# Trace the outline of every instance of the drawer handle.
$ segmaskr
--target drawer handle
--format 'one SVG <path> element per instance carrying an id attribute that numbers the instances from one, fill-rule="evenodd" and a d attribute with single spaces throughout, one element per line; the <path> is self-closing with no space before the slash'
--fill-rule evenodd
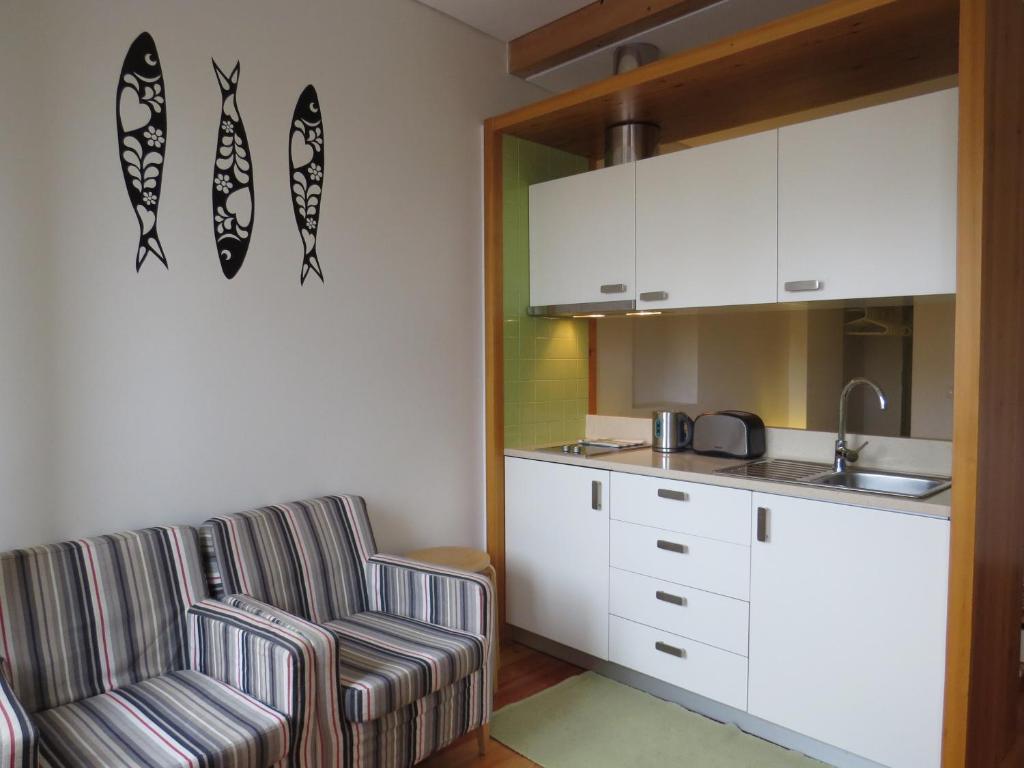
<path id="1" fill-rule="evenodd" d="M 758 542 L 764 543 L 768 543 L 770 534 L 769 527 L 769 510 L 765 507 L 757 507 L 757 530 L 756 537 Z"/>
<path id="2" fill-rule="evenodd" d="M 667 489 L 658 489 L 657 494 L 659 498 L 678 501 L 689 501 L 689 493 Z"/>
<path id="3" fill-rule="evenodd" d="M 685 649 L 679 648 L 660 641 L 655 642 L 655 649 L 660 652 L 680 658 L 686 658 L 686 653 Z"/>
<path id="4" fill-rule="evenodd" d="M 656 591 L 656 598 L 661 601 L 675 605 L 685 607 L 687 604 L 687 598 L 658 590 L 660 591 Z"/>
<path id="5" fill-rule="evenodd" d="M 592 510 L 601 510 L 602 506 L 601 502 L 602 490 L 602 485 L 600 481 L 594 480 L 592 483 Z"/>
<path id="6" fill-rule="evenodd" d="M 682 554 L 686 554 L 690 551 L 687 545 L 664 540 L 657 540 L 657 548 L 664 550 Z"/>
<path id="7" fill-rule="evenodd" d="M 652 291 L 650 292 L 643 292 L 638 295 L 641 301 L 663 301 L 669 298 L 668 292 L 664 291 Z"/>
<path id="8" fill-rule="evenodd" d="M 784 283 L 784 289 L 788 292 L 805 292 L 822 290 L 824 286 L 823 282 L 819 280 L 800 280 L 796 281 L 789 281 Z"/>
<path id="9" fill-rule="evenodd" d="M 610 294 L 625 293 L 627 289 L 627 285 L 619 283 L 620 284 L 605 284 L 600 286 L 600 292 L 603 294 Z"/>

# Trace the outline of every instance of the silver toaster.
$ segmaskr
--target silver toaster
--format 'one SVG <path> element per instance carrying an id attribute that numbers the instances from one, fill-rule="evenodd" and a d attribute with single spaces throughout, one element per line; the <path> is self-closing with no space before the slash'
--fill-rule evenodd
<path id="1" fill-rule="evenodd" d="M 696 453 L 734 458 L 757 458 L 765 453 L 765 427 L 761 418 L 750 412 L 728 410 L 702 414 L 695 419 L 693 429 L 692 448 Z"/>

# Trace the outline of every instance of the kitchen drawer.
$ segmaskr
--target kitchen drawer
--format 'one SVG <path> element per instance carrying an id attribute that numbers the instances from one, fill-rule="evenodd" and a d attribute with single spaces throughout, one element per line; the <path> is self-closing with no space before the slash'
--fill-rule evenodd
<path id="1" fill-rule="evenodd" d="M 616 568 L 723 595 L 749 601 L 750 573 L 750 547 L 743 546 L 619 521 L 611 521 L 610 538 L 610 565 Z"/>
<path id="2" fill-rule="evenodd" d="M 747 709 L 747 658 L 682 637 L 617 617 L 611 616 L 609 631 L 609 659 L 615 663 L 741 710 Z"/>
<path id="3" fill-rule="evenodd" d="M 611 517 L 615 519 L 749 546 L 751 542 L 751 493 L 747 491 L 710 485 L 613 472 L 611 476 Z"/>
<path id="4" fill-rule="evenodd" d="M 610 613 L 614 615 L 704 643 L 743 656 L 748 655 L 749 623 L 749 604 L 739 600 L 613 568 L 610 571 Z"/>

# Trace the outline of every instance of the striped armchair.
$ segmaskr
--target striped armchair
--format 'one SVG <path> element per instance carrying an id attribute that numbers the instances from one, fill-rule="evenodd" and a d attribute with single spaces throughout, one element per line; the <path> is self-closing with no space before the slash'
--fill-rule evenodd
<path id="1" fill-rule="evenodd" d="M 487 578 L 460 571 L 447 570 L 377 553 L 363 499 L 356 496 L 331 496 L 215 518 L 204 524 L 201 534 L 208 565 L 208 579 L 227 604 L 301 634 L 317 647 L 319 719 L 323 742 L 322 765 L 384 768 L 413 765 L 465 733 L 480 728 L 482 750 L 492 705 L 490 644 L 494 635 L 492 586 Z"/>
<path id="2" fill-rule="evenodd" d="M 195 529 L 184 527 L 165 527 L 0 553 L 0 768 L 115 766 L 262 768 L 319 763 L 319 738 L 315 718 L 315 650 L 307 639 L 279 624 L 208 598 Z"/>

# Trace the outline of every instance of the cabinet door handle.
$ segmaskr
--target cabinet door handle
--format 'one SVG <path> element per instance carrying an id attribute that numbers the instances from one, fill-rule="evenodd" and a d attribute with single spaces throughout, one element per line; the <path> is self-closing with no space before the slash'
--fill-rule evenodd
<path id="1" fill-rule="evenodd" d="M 682 554 L 687 554 L 689 550 L 687 545 L 664 540 L 657 540 L 657 547 L 660 549 Z"/>
<path id="2" fill-rule="evenodd" d="M 592 481 L 592 497 L 591 501 L 593 510 L 601 510 L 602 506 L 602 485 L 600 481 L 594 480 L 596 481 Z"/>
<path id="3" fill-rule="evenodd" d="M 685 649 L 679 648 L 660 641 L 655 642 L 655 649 L 660 652 L 680 658 L 686 658 L 686 653 Z"/>
<path id="4" fill-rule="evenodd" d="M 767 543 L 769 540 L 769 510 L 765 507 L 757 507 L 757 531 L 756 536 L 758 542 Z"/>
<path id="5" fill-rule="evenodd" d="M 819 280 L 800 280 L 796 281 L 788 281 L 784 283 L 784 289 L 788 292 L 799 292 L 818 291 L 823 289 L 824 283 Z"/>
<path id="6" fill-rule="evenodd" d="M 624 284 L 618 283 L 620 284 L 605 284 L 600 286 L 600 292 L 603 294 L 610 294 L 625 293 L 628 287 Z"/>
<path id="7" fill-rule="evenodd" d="M 689 493 L 667 489 L 658 489 L 657 494 L 659 498 L 677 501 L 689 501 Z"/>
<path id="8" fill-rule="evenodd" d="M 652 291 L 650 292 L 643 292 L 639 294 L 639 299 L 643 301 L 663 301 L 669 298 L 668 292 L 664 291 Z"/>
<path id="9" fill-rule="evenodd" d="M 687 598 L 658 590 L 660 591 L 656 591 L 656 598 L 660 601 L 683 607 L 687 606 Z"/>

